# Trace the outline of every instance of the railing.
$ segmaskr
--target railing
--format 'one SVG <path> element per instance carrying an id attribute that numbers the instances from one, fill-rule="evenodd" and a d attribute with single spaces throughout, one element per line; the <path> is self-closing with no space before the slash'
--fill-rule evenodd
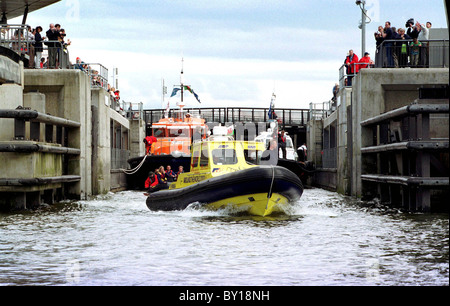
<path id="1" fill-rule="evenodd" d="M 11 152 L 21 154 L 31 154 L 36 152 L 40 152 L 65 155 L 80 155 L 82 151 L 78 148 L 74 148 L 68 147 L 68 136 L 69 130 L 80 129 L 81 123 L 61 118 L 20 107 L 14 110 L 6 109 L 0 111 L 0 119 L 5 120 L 11 119 L 14 120 L 14 141 L 9 142 L 7 141 L 0 144 L 0 152 Z M 12 178 L 0 179 L 0 186 L 36 186 L 54 183 L 68 183 L 80 181 L 80 176 L 76 175 L 69 175 L 69 166 L 68 168 L 67 158 L 63 165 L 62 175 L 57 177 L 33 178 Z M 41 124 L 45 126 L 43 135 L 41 133 Z M 58 144 L 61 146 L 56 146 L 51 144 Z"/>
<path id="2" fill-rule="evenodd" d="M 30 45 L 34 42 L 32 36 L 30 36 L 26 25 L 12 24 L 4 25 L 0 25 L 0 46 L 8 48 L 16 52 L 21 55 L 27 55 L 30 49 Z"/>
<path id="3" fill-rule="evenodd" d="M 339 88 L 352 87 L 352 80 L 361 69 L 370 68 L 449 68 L 449 40 L 421 40 L 422 46 L 415 52 L 411 46 L 412 40 L 385 40 L 376 50 L 374 65 L 367 65 L 367 63 L 354 63 L 354 73 L 350 73 L 349 67 L 344 64 L 339 68 Z"/>
<path id="4" fill-rule="evenodd" d="M 138 103 L 126 102 L 124 101 L 122 104 L 124 109 L 126 113 L 126 118 L 133 120 L 137 120 L 144 119 L 144 115 L 143 104 L 142 102 Z"/>
<path id="5" fill-rule="evenodd" d="M 109 72 L 107 68 L 101 64 L 97 63 L 89 63 L 81 65 L 80 63 L 76 63 L 73 67 L 74 69 L 78 69 L 83 71 L 88 74 L 89 78 L 90 78 L 91 88 L 102 88 L 106 90 L 108 90 L 108 74 Z"/>
<path id="6" fill-rule="evenodd" d="M 350 72 L 350 68 L 344 64 L 340 67 L 339 72 L 339 88 L 350 87 L 352 86 L 352 80 L 357 74 L 361 69 L 367 69 L 374 68 L 375 66 L 371 64 L 365 63 L 355 63 L 351 65 L 355 67 L 351 69 L 355 71 L 356 72 L 352 73 Z"/>
<path id="7" fill-rule="evenodd" d="M 385 40 L 377 49 L 375 57 L 375 68 L 402 68 L 406 67 L 423 68 L 445 68 L 449 67 L 449 40 L 420 40 L 422 46 L 417 48 L 417 49 L 411 46 L 412 40 Z"/>
<path id="8" fill-rule="evenodd" d="M 184 108 L 185 113 L 189 113 L 195 117 L 200 117 L 206 120 L 206 122 L 217 122 L 223 124 L 227 123 L 248 122 L 267 122 L 269 119 L 268 114 L 269 108 L 244 108 Z M 306 126 L 306 124 L 310 118 L 310 111 L 307 109 L 276 109 L 275 111 L 278 122 L 285 126 Z M 159 109 L 157 110 L 144 110 L 144 119 L 148 125 L 158 121 L 164 117 L 165 113 L 165 109 Z M 179 110 L 170 110 L 168 115 L 171 117 L 177 117 Z"/>
<path id="9" fill-rule="evenodd" d="M 310 107 L 308 117 L 309 118 L 317 120 L 318 119 L 322 119 L 327 118 L 330 114 L 336 110 L 336 104 L 334 101 L 330 100 L 331 101 L 327 101 L 320 103 L 310 103 Z"/>
<path id="10" fill-rule="evenodd" d="M 448 189 L 449 183 L 448 154 L 449 145 L 448 130 L 439 127 L 434 124 L 445 126 L 445 121 L 437 120 L 433 125 L 433 114 L 447 114 L 447 127 L 448 123 L 449 104 L 447 99 L 445 104 L 421 104 L 412 104 L 379 115 L 361 122 L 363 128 L 372 129 L 373 141 L 371 146 L 361 148 L 361 152 L 371 166 L 364 167 L 366 173 L 361 174 L 361 179 L 365 182 L 378 184 L 377 191 L 382 202 L 389 202 L 393 204 L 401 201 L 403 208 L 414 211 L 420 210 L 425 211 L 430 211 L 432 198 L 431 190 Z"/>
<path id="11" fill-rule="evenodd" d="M 0 46 L 8 48 L 14 51 L 22 57 L 29 61 L 29 65 L 24 68 L 41 68 L 41 60 L 45 70 L 47 68 L 52 69 L 70 69 L 69 53 L 65 45 L 59 41 L 42 41 L 42 47 L 35 47 L 36 42 L 32 34 L 28 30 L 28 25 L 16 24 L 18 25 L 0 25 Z M 44 62 L 45 58 L 48 58 L 48 62 Z"/>

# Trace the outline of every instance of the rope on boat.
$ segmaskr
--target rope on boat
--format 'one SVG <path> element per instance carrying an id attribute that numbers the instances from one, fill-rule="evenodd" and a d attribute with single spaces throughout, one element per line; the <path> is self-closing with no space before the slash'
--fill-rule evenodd
<path id="1" fill-rule="evenodd" d="M 272 170 L 272 178 L 270 187 L 268 195 L 268 200 L 266 205 L 266 209 L 268 209 L 269 202 L 271 197 L 272 197 L 272 192 L 274 180 L 275 174 L 275 167 L 272 165 L 271 164 Z"/>
<path id="2" fill-rule="evenodd" d="M 130 175 L 135 174 L 140 169 L 144 163 L 147 157 L 147 155 L 145 155 L 143 159 L 137 167 L 133 169 L 119 169 L 122 170 L 125 174 Z"/>

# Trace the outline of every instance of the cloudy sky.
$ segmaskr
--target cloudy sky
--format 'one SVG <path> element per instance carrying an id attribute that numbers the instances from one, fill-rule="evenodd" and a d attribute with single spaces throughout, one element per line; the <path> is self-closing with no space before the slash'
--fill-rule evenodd
<path id="1" fill-rule="evenodd" d="M 188 107 L 221 107 L 225 106 L 268 107 L 273 91 L 277 96 L 277 108 L 308 108 L 310 102 L 319 103 L 329 100 L 332 95 L 332 88 L 339 78 L 339 70 L 349 49 L 353 49 L 359 57 L 361 52 L 361 31 L 358 27 L 361 19 L 361 11 L 354 0 L 320 0 L 316 1 L 296 0 L 130 0 L 64 0 L 59 3 L 29 14 L 27 23 L 33 27 L 40 25 L 47 31 L 49 23 L 61 23 L 72 43 L 69 50 L 72 62 L 78 57 L 89 63 L 100 63 L 109 68 L 112 81 L 112 68 L 119 68 L 119 87 L 123 100 L 130 102 L 143 102 L 145 108 L 162 108 L 162 79 L 168 87 L 167 101 L 174 86 L 180 82 L 181 59 L 184 58 L 185 84 L 191 85 L 202 101 L 201 106 L 189 93 L 185 101 Z M 422 23 L 430 20 L 436 28 L 447 27 L 443 0 L 394 0 L 367 0 L 366 6 L 371 21 L 367 26 L 366 50 L 373 54 L 375 47 L 373 32 L 388 19 L 395 27 L 403 27 L 407 19 L 414 18 Z M 21 23 L 20 17 L 8 23 Z M 175 97 L 170 100 L 171 107 L 177 102 Z"/>

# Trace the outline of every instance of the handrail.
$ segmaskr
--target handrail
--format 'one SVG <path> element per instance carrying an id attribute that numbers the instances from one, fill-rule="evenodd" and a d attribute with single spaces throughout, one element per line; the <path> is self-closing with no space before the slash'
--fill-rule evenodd
<path id="1" fill-rule="evenodd" d="M 66 127 L 76 128 L 81 127 L 81 123 L 62 118 L 53 116 L 37 112 L 38 111 L 18 109 L 14 110 L 5 110 L 0 109 L 0 118 L 22 119 L 28 121 L 35 121 L 43 123 L 52 124 L 61 126 Z"/>
<path id="2" fill-rule="evenodd" d="M 359 124 L 362 126 L 367 126 L 375 124 L 398 117 L 405 116 L 409 114 L 426 113 L 449 113 L 449 104 L 413 104 L 411 105 L 405 106 L 385 113 L 363 121 Z"/>

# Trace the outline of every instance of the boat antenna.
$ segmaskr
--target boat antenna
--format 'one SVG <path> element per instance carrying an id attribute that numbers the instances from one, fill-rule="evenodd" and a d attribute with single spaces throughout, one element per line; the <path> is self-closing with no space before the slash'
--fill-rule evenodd
<path id="1" fill-rule="evenodd" d="M 181 101 L 183 105 L 183 99 L 184 83 L 184 58 L 182 58 L 181 77 L 180 75 L 181 91 Z"/>
<path id="2" fill-rule="evenodd" d="M 181 101 L 179 106 L 180 106 L 179 120 L 183 120 L 183 116 L 184 98 L 184 57 L 182 57 L 181 73 L 180 78 L 181 99 Z"/>

